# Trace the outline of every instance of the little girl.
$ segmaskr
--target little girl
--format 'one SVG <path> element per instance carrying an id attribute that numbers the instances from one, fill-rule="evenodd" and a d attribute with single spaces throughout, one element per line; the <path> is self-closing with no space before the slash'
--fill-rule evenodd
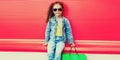
<path id="1" fill-rule="evenodd" d="M 45 35 L 45 41 L 44 45 L 48 45 L 47 48 L 48 56 L 48 60 L 61 60 L 61 54 L 65 46 L 65 43 L 67 39 L 69 43 L 72 47 L 75 46 L 73 40 L 72 33 L 70 25 L 69 20 L 63 16 L 64 8 L 63 3 L 59 2 L 55 2 L 51 4 L 48 11 L 47 24 Z"/>

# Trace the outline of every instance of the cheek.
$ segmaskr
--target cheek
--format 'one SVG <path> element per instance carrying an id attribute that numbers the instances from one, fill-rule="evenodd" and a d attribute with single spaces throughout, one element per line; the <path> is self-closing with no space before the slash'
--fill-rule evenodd
<path id="1" fill-rule="evenodd" d="M 53 13 L 57 13 L 55 12 L 53 11 Z"/>
<path id="2" fill-rule="evenodd" d="M 63 13 L 61 12 L 60 12 L 61 14 Z"/>

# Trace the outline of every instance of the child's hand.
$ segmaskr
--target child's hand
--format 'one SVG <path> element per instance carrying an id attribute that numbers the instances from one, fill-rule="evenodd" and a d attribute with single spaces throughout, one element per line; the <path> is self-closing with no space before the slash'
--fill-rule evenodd
<path id="1" fill-rule="evenodd" d="M 73 43 L 72 42 L 71 47 L 75 47 L 75 44 Z"/>
<path id="2" fill-rule="evenodd" d="M 46 42 L 44 42 L 43 45 L 46 46 L 49 44 Z"/>

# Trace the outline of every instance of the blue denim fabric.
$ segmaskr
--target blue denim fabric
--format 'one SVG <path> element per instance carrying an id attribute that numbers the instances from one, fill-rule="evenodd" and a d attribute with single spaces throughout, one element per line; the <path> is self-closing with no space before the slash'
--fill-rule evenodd
<path id="1" fill-rule="evenodd" d="M 56 30 L 58 22 L 56 21 L 56 17 L 55 16 L 51 18 L 48 23 L 46 28 L 45 37 L 45 41 L 48 42 L 52 40 L 53 41 L 55 41 L 56 35 Z M 62 39 L 63 42 L 66 42 L 67 39 L 70 45 L 71 44 L 73 43 L 73 39 L 72 34 L 71 27 L 68 19 L 63 16 L 62 18 L 62 22 L 63 26 L 62 31 L 63 32 Z"/>
<path id="2" fill-rule="evenodd" d="M 65 44 L 62 40 L 57 40 L 57 39 L 54 41 L 50 41 L 49 40 L 47 49 L 48 53 L 48 60 L 61 60 L 61 54 L 64 48 Z M 60 39 L 62 38 L 57 37 Z"/>

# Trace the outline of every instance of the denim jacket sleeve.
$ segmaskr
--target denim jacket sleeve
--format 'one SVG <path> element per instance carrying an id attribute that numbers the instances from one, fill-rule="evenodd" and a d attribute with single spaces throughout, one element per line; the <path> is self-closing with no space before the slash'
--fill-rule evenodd
<path id="1" fill-rule="evenodd" d="M 66 37 L 70 45 L 71 44 L 73 43 L 73 39 L 71 27 L 69 22 L 67 18 L 65 21 L 65 28 L 66 26 L 65 31 Z"/>
<path id="2" fill-rule="evenodd" d="M 50 20 L 47 24 L 46 30 L 45 33 L 45 41 L 48 42 L 50 38 L 50 33 L 51 29 L 50 24 L 51 26 L 50 22 Z"/>

